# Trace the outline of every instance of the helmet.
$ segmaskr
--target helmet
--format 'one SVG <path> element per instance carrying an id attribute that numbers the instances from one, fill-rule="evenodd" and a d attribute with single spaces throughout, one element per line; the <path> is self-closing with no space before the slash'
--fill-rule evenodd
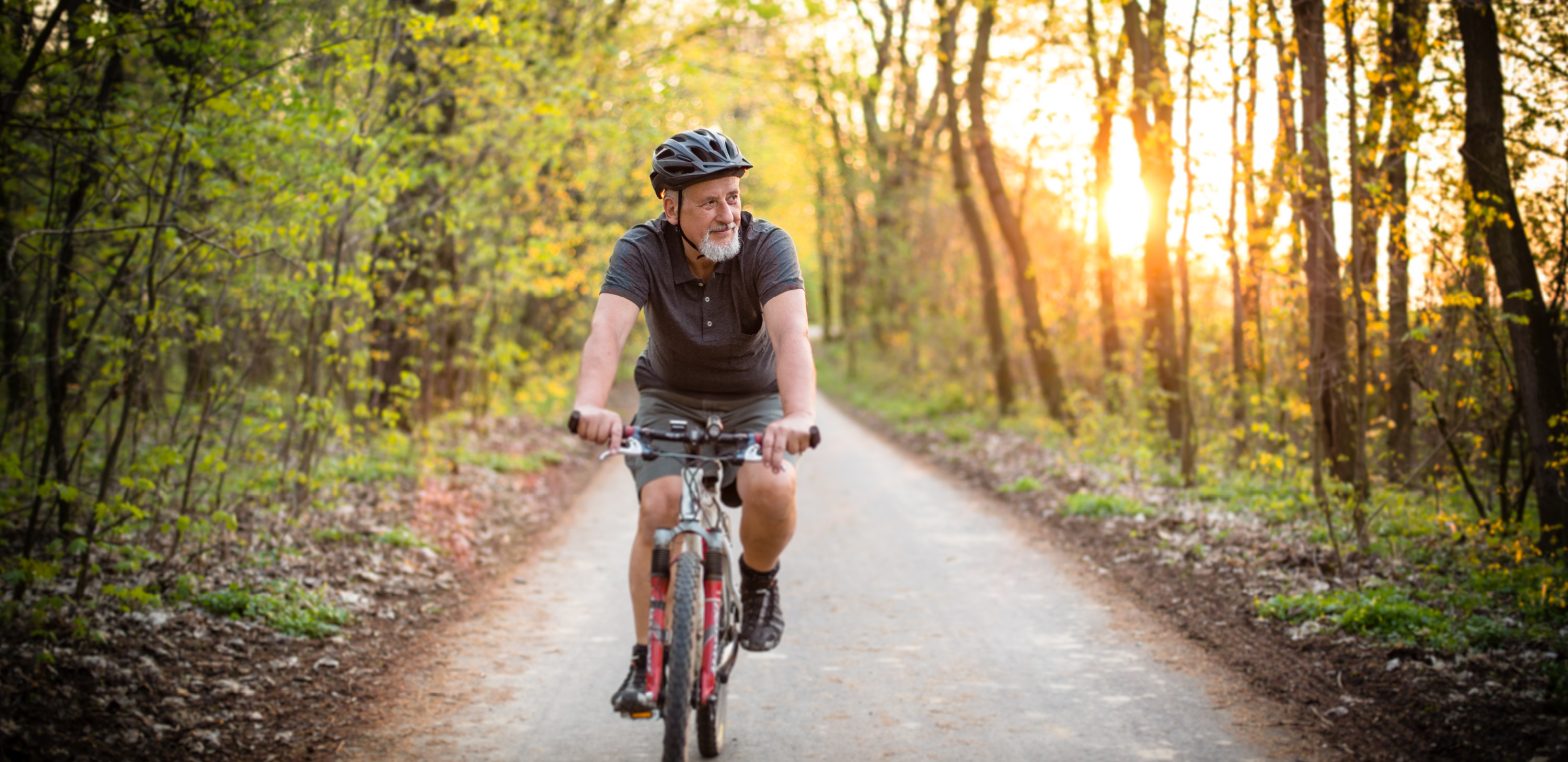
<path id="1" fill-rule="evenodd" d="M 657 196 L 663 197 L 665 190 L 679 190 L 698 182 L 724 176 L 739 176 L 754 166 L 743 157 L 732 140 L 717 131 L 700 128 L 679 133 L 665 140 L 653 153 L 650 180 Z"/>

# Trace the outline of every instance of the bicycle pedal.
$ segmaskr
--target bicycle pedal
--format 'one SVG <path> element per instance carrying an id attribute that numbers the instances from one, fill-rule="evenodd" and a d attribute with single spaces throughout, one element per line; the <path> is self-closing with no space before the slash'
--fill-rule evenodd
<path id="1" fill-rule="evenodd" d="M 641 712 L 628 712 L 623 715 L 631 719 L 649 719 L 653 718 L 654 714 L 652 711 L 643 711 Z"/>

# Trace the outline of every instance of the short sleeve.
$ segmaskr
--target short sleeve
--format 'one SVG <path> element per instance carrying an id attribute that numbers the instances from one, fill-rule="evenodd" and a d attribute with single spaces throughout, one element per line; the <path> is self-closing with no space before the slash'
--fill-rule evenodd
<path id="1" fill-rule="evenodd" d="M 651 282 L 645 261 L 637 247 L 623 237 L 616 245 L 611 257 L 600 292 L 614 294 L 630 300 L 640 309 L 648 303 Z"/>
<path id="2" fill-rule="evenodd" d="M 765 304 L 776 296 L 791 290 L 805 288 L 795 246 L 792 239 L 783 229 L 775 227 L 762 240 L 758 259 L 761 265 L 758 270 L 757 291 L 760 304 Z"/>

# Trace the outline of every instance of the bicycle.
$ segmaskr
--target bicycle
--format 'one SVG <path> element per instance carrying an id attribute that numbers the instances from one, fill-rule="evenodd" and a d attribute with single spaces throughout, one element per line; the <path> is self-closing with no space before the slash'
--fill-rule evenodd
<path id="1" fill-rule="evenodd" d="M 761 462 L 761 433 L 723 433 L 720 416 L 710 416 L 704 427 L 698 428 L 683 420 L 672 420 L 666 430 L 629 426 L 624 429 L 621 449 L 602 453 L 599 460 L 618 454 L 650 460 L 660 457 L 681 458 L 683 486 L 679 517 L 674 527 L 656 530 L 654 537 L 647 672 L 648 703 L 659 707 L 664 724 L 664 761 L 686 760 L 693 714 L 700 755 L 709 759 L 722 753 L 725 736 L 727 685 L 738 657 L 741 615 L 737 564 L 721 490 L 725 465 L 739 467 L 747 461 Z M 685 444 L 685 452 L 649 449 L 644 441 L 665 441 Z M 567 427 L 576 434 L 580 414 L 572 412 Z M 810 447 L 820 444 L 819 430 L 812 426 Z M 735 452 L 721 453 L 719 447 L 735 445 Z M 652 712 L 630 715 L 642 719 L 652 718 Z"/>

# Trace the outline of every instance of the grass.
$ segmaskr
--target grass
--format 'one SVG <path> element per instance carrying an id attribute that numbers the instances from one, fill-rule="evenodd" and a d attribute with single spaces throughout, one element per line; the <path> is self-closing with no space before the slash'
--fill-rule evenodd
<path id="1" fill-rule="evenodd" d="M 297 637 L 323 638 L 337 634 L 352 618 L 347 611 L 328 602 L 321 591 L 308 589 L 293 581 L 271 582 L 264 589 L 256 590 L 234 584 L 196 596 L 196 604 L 214 615 L 259 621 L 280 632 Z"/>
<path id="2" fill-rule="evenodd" d="M 1060 512 L 1064 515 L 1100 518 L 1149 515 L 1153 512 L 1141 503 L 1133 499 L 1118 495 L 1099 494 L 1084 492 L 1077 492 L 1068 497 Z"/>
<path id="3" fill-rule="evenodd" d="M 400 525 L 392 529 L 374 536 L 376 542 L 403 549 L 421 547 L 432 547 L 426 541 L 406 526 Z"/>
<path id="4" fill-rule="evenodd" d="M 1024 475 L 1020 477 L 1012 482 L 998 487 L 997 492 L 1004 494 L 1022 494 L 1036 492 L 1043 488 L 1043 484 L 1037 479 L 1031 476 Z"/>

